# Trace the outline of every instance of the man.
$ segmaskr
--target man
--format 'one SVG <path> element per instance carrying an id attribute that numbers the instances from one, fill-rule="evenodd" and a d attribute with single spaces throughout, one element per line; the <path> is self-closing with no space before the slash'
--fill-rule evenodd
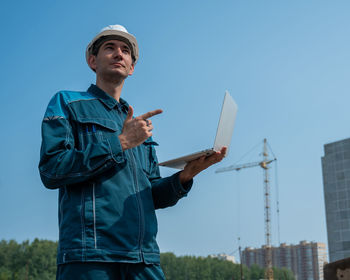
<path id="1" fill-rule="evenodd" d="M 133 118 L 133 108 L 120 96 L 126 78 L 133 74 L 139 54 L 137 41 L 123 26 L 113 25 L 105 28 L 91 41 L 86 50 L 87 65 L 96 73 L 96 85 L 91 85 L 86 92 L 61 91 L 56 94 L 49 103 L 42 125 L 42 138 L 41 157 L 39 165 L 40 174 L 45 187 L 52 189 L 59 188 L 59 242 L 57 260 L 57 279 L 165 279 L 159 264 L 159 250 L 156 242 L 157 224 L 155 210 L 175 205 L 179 199 L 185 196 L 191 188 L 194 176 L 211 165 L 221 160 L 226 152 L 226 147 L 209 157 L 193 161 L 186 166 L 184 170 L 166 178 L 160 177 L 154 146 L 158 144 L 151 139 L 153 126 L 150 117 L 162 113 L 161 109 L 154 110 Z"/>

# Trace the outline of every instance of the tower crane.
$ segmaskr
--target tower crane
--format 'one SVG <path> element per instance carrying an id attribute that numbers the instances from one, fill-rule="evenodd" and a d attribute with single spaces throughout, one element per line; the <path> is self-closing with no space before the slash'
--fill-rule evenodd
<path id="1" fill-rule="evenodd" d="M 272 258 L 271 235 L 271 218 L 270 195 L 269 172 L 268 173 L 269 165 L 274 161 L 278 159 L 274 158 L 270 159 L 268 154 L 267 141 L 265 137 L 264 141 L 263 152 L 263 160 L 258 162 L 253 162 L 244 164 L 232 165 L 228 167 L 220 168 L 215 171 L 217 173 L 230 171 L 235 170 L 233 171 L 238 171 L 245 168 L 249 168 L 259 166 L 263 169 L 264 177 L 264 211 L 265 233 L 265 263 L 266 267 L 265 276 L 267 280 L 273 280 Z"/>

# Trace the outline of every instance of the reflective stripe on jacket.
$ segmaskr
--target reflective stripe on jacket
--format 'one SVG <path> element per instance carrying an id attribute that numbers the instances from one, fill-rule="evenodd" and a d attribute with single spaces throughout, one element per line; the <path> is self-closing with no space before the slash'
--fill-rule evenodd
<path id="1" fill-rule="evenodd" d="M 42 123 L 42 142 L 39 169 L 42 181 L 47 188 L 59 190 L 59 244 L 57 260 L 58 264 L 80 261 L 133 262 L 159 263 L 159 249 L 156 242 L 157 224 L 155 209 L 168 207 L 176 204 L 179 199 L 185 196 L 192 186 L 192 180 L 185 188 L 179 183 L 178 173 L 166 178 L 161 178 L 154 146 L 158 144 L 150 138 L 139 146 L 123 151 L 118 136 L 121 132 L 128 109 L 128 103 L 120 98 L 120 103 L 92 84 L 86 92 L 61 91 L 54 96 L 49 104 Z"/>

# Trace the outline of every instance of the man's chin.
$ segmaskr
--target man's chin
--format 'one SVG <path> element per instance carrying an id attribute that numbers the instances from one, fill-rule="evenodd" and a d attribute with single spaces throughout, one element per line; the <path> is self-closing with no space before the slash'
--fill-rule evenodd
<path id="1" fill-rule="evenodd" d="M 128 76 L 125 72 L 121 71 L 114 70 L 110 71 L 103 73 L 103 78 L 104 76 L 105 80 L 114 81 L 118 81 L 126 79 Z"/>

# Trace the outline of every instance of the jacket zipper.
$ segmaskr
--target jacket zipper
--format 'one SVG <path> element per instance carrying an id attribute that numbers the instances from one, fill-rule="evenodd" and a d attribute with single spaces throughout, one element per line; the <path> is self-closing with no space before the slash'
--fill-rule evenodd
<path id="1" fill-rule="evenodd" d="M 81 194 L 81 215 L 82 233 L 82 245 L 84 249 L 85 250 L 86 250 L 86 246 L 85 233 L 86 235 L 85 228 L 85 196 L 84 189 L 82 189 Z"/>
<path id="2" fill-rule="evenodd" d="M 144 156 L 144 160 L 145 170 L 148 171 L 147 160 L 147 156 L 148 148 L 145 144 L 144 146 L 146 147 L 143 147 L 142 152 Z"/>
<path id="3" fill-rule="evenodd" d="M 132 171 L 134 178 L 134 182 L 136 193 L 137 200 L 138 204 L 138 208 L 140 220 L 139 233 L 139 248 L 140 252 L 141 260 L 144 261 L 142 253 L 142 245 L 144 236 L 144 219 L 143 206 L 141 198 L 139 191 L 137 177 L 136 165 L 136 161 L 132 149 L 125 150 L 130 154 L 130 155 L 132 166 Z M 125 122 L 122 120 L 121 113 L 119 109 L 117 109 L 117 115 L 122 124 Z"/>
<path id="4" fill-rule="evenodd" d="M 128 150 L 131 155 L 132 161 L 132 167 L 134 178 L 135 187 L 136 191 L 136 195 L 138 203 L 138 207 L 140 219 L 140 225 L 139 230 L 140 228 L 139 235 L 139 241 L 140 255 L 143 262 L 142 248 L 142 246 L 144 235 L 144 221 L 143 204 L 141 199 L 140 192 L 138 185 L 137 176 L 136 165 L 136 161 L 132 150 L 130 149 Z"/>
<path id="5" fill-rule="evenodd" d="M 92 187 L 93 195 L 93 220 L 94 236 L 94 246 L 96 250 L 97 248 L 97 244 L 96 227 L 96 216 L 95 199 L 95 183 L 93 183 L 93 189 Z"/>

